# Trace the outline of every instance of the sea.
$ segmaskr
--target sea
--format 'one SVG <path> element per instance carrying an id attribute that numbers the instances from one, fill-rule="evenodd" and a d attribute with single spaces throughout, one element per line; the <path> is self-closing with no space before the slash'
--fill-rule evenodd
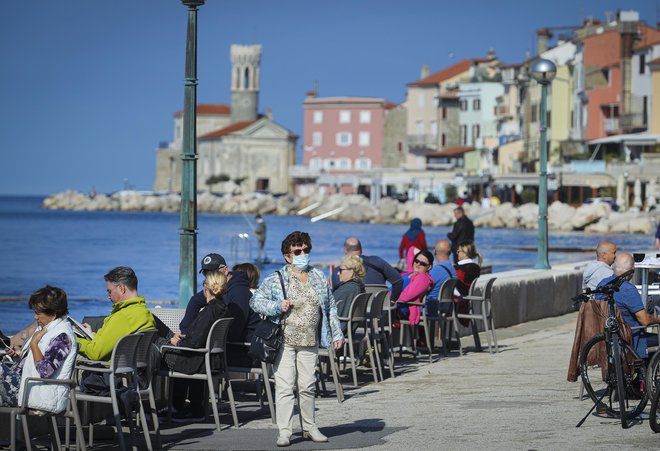
<path id="1" fill-rule="evenodd" d="M 70 315 L 79 320 L 86 316 L 107 315 L 112 307 L 106 295 L 103 275 L 116 266 L 131 266 L 139 278 L 139 292 L 149 301 L 176 303 L 178 298 L 180 216 L 175 213 L 120 212 L 80 212 L 47 210 L 41 207 L 44 196 L 0 196 L 0 331 L 12 335 L 34 320 L 26 301 L 33 291 L 47 284 L 63 288 L 68 294 Z M 267 226 L 266 254 L 273 263 L 262 267 L 262 277 L 284 265 L 280 250 L 281 240 L 293 230 L 307 231 L 313 242 L 312 263 L 326 266 L 341 260 L 343 240 L 350 235 L 361 239 L 365 255 L 378 255 L 392 263 L 398 262 L 398 244 L 408 226 L 336 222 L 328 219 L 312 223 L 308 217 L 264 215 Z M 250 231 L 254 223 L 253 216 L 200 213 L 198 217 L 198 262 L 206 253 L 217 252 L 224 256 L 229 265 L 256 259 L 257 244 Z M 479 228 L 476 232 L 477 248 L 494 272 L 533 267 L 536 261 L 537 232 L 533 230 Z M 593 258 L 593 250 L 600 239 L 610 239 L 624 251 L 633 252 L 653 247 L 652 235 L 590 235 L 579 232 L 550 233 L 549 237 L 550 264 L 584 261 Z M 446 236 L 451 227 L 424 227 L 429 245 Z"/>

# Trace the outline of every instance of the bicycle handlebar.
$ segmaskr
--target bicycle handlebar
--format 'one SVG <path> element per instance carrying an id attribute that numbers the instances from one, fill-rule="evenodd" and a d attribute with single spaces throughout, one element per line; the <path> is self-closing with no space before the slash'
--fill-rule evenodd
<path id="1" fill-rule="evenodd" d="M 598 294 L 604 294 L 610 296 L 615 292 L 618 292 L 625 279 L 634 273 L 634 268 L 616 277 L 607 283 L 594 289 L 587 288 L 585 291 L 572 298 L 573 303 L 576 308 L 580 303 L 588 301 L 591 295 Z"/>

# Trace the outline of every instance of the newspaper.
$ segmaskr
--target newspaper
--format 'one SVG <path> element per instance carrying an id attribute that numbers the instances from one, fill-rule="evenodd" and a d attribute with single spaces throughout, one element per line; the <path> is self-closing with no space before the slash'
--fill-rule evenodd
<path id="1" fill-rule="evenodd" d="M 76 335 L 82 338 L 88 339 L 91 340 L 94 338 L 94 333 L 90 331 L 83 327 L 81 323 L 80 323 L 70 316 L 68 316 L 68 318 L 72 325 L 74 331 Z"/>

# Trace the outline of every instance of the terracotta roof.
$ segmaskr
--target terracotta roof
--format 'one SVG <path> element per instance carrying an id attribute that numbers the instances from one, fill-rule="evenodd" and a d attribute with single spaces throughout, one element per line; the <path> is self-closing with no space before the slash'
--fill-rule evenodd
<path id="1" fill-rule="evenodd" d="M 444 81 L 452 78 L 460 74 L 468 71 L 473 63 L 487 62 L 492 60 L 489 58 L 478 58 L 474 59 L 466 59 L 446 68 L 427 77 L 413 82 L 408 83 L 408 86 L 436 85 Z"/>
<path id="2" fill-rule="evenodd" d="M 657 58 L 647 63 L 649 65 L 660 65 L 660 58 Z"/>
<path id="3" fill-rule="evenodd" d="M 645 49 L 651 47 L 655 45 L 660 44 L 660 31 L 656 30 L 656 29 L 645 24 L 641 24 L 640 27 L 641 35 L 641 39 L 635 42 L 634 49 Z"/>
<path id="4" fill-rule="evenodd" d="M 243 129 L 257 121 L 241 121 L 243 122 L 238 122 L 230 125 L 226 127 L 206 134 L 197 138 L 199 139 L 212 139 L 231 134 L 235 132 Z"/>
<path id="5" fill-rule="evenodd" d="M 469 146 L 463 146 L 461 147 L 455 147 L 446 149 L 439 151 L 433 152 L 426 154 L 426 157 L 453 156 L 462 155 L 462 154 L 475 150 L 475 147 Z"/>
<path id="6" fill-rule="evenodd" d="M 227 115 L 231 114 L 231 106 L 224 104 L 198 104 L 196 109 L 197 115 Z M 175 117 L 183 116 L 183 110 L 175 112 Z"/>
<path id="7" fill-rule="evenodd" d="M 387 101 L 386 100 L 385 107 L 387 109 L 394 109 L 398 107 L 399 105 L 395 103 Z"/>
<path id="8" fill-rule="evenodd" d="M 356 97 L 342 96 L 340 97 L 320 97 L 306 98 L 303 104 L 363 104 L 367 103 L 378 104 L 385 104 L 389 102 L 383 98 L 365 97 Z"/>

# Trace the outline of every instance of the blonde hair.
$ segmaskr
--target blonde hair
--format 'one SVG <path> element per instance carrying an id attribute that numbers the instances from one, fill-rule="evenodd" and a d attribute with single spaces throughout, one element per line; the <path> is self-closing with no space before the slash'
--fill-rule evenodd
<path id="1" fill-rule="evenodd" d="M 344 257 L 340 265 L 348 269 L 352 269 L 354 273 L 353 279 L 361 280 L 366 276 L 366 271 L 363 265 L 362 260 L 359 256 L 355 255 L 349 255 Z"/>
<path id="2" fill-rule="evenodd" d="M 226 290 L 227 284 L 227 279 L 226 275 L 222 272 L 218 271 L 213 271 L 206 274 L 205 278 L 204 283 L 209 291 L 215 298 L 219 298 Z"/>

